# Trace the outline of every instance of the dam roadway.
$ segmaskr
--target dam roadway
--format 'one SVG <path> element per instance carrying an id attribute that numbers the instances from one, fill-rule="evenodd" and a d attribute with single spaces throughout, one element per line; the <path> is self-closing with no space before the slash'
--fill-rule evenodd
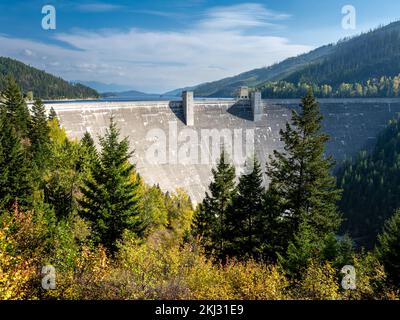
<path id="1" fill-rule="evenodd" d="M 175 191 L 177 187 L 184 189 L 195 203 L 202 200 L 211 180 L 211 170 L 219 153 L 220 144 L 224 144 L 239 173 L 243 171 L 245 159 L 255 153 L 263 165 L 275 149 L 279 150 L 283 147 L 279 137 L 279 132 L 290 119 L 292 109 L 298 109 L 300 100 L 260 100 L 257 118 L 252 102 L 246 100 L 238 101 L 231 99 L 196 99 L 191 102 L 192 114 L 185 107 L 186 101 L 95 101 L 46 102 L 47 111 L 53 107 L 69 137 L 73 139 L 80 139 L 87 130 L 97 142 L 99 135 L 103 135 L 109 124 L 110 115 L 114 116 L 123 137 L 127 136 L 134 151 L 133 160 L 136 164 L 137 170 L 148 184 L 159 184 L 164 191 Z M 400 113 L 400 99 L 370 99 L 356 98 L 354 99 L 318 99 L 323 117 L 323 129 L 331 138 L 327 145 L 327 155 L 332 155 L 337 162 L 354 157 L 361 149 L 371 146 L 380 132 L 386 127 L 389 121 L 398 117 Z"/>

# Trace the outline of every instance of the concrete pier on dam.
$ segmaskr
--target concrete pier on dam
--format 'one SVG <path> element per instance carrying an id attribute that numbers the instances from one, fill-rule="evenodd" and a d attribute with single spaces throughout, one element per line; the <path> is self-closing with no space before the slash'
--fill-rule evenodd
<path id="1" fill-rule="evenodd" d="M 195 203 L 202 200 L 211 180 L 211 170 L 219 154 L 221 144 L 223 143 L 231 157 L 239 173 L 243 171 L 245 159 L 255 153 L 263 166 L 274 149 L 282 149 L 279 133 L 290 119 L 292 108 L 299 108 L 300 100 L 262 100 L 259 93 L 253 94 L 249 100 L 220 99 L 193 99 L 192 92 L 185 92 L 182 101 L 141 101 L 123 102 L 113 101 L 54 103 L 46 103 L 46 109 L 54 108 L 68 135 L 72 138 L 80 139 L 87 130 L 97 142 L 98 135 L 103 135 L 109 124 L 110 115 L 113 115 L 121 131 L 121 137 L 129 137 L 131 149 L 135 152 L 132 160 L 136 163 L 138 171 L 148 184 L 159 184 L 164 191 L 175 191 L 177 187 L 186 190 Z M 400 115 L 400 99 L 319 99 L 321 110 L 324 117 L 322 129 L 332 137 L 327 146 L 327 154 L 332 156 L 338 161 L 354 156 L 358 151 L 374 142 L 378 133 L 392 120 Z"/>

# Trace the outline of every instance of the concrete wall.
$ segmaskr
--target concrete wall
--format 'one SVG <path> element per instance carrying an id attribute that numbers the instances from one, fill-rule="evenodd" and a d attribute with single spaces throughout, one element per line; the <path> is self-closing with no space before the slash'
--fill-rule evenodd
<path id="1" fill-rule="evenodd" d="M 252 92 L 251 95 L 250 100 L 251 98 L 251 105 L 253 116 L 253 121 L 257 121 L 256 122 L 261 120 L 263 112 L 263 105 L 261 97 L 261 92 Z"/>
<path id="2" fill-rule="evenodd" d="M 182 104 L 184 116 L 184 119 L 187 126 L 193 126 L 194 124 L 194 93 L 190 91 L 184 91 L 182 94 Z"/>
<path id="3" fill-rule="evenodd" d="M 103 135 L 109 123 L 109 116 L 113 114 L 121 129 L 122 136 L 129 136 L 132 150 L 135 150 L 134 160 L 140 173 L 149 184 L 158 184 L 165 190 L 173 191 L 178 187 L 185 189 L 195 202 L 201 201 L 211 179 L 211 170 L 213 162 L 203 163 L 201 153 L 208 152 L 211 160 L 215 160 L 211 144 L 204 148 L 204 142 L 201 138 L 204 131 L 215 129 L 218 134 L 228 137 L 231 132 L 232 145 L 236 143 L 235 137 L 241 137 L 243 145 L 237 149 L 242 156 L 235 160 L 238 171 L 242 172 L 244 159 L 255 151 L 260 161 L 264 164 L 274 149 L 281 149 L 282 145 L 279 139 L 279 130 L 284 128 L 287 121 L 290 120 L 291 110 L 298 108 L 299 100 L 262 100 L 262 113 L 257 121 L 253 121 L 253 111 L 250 101 L 218 100 L 194 100 L 193 126 L 187 127 L 182 102 L 178 101 L 144 102 L 92 102 L 47 104 L 47 108 L 54 107 L 69 136 L 80 139 L 86 130 L 90 132 L 96 140 L 97 135 Z M 390 119 L 395 118 L 400 112 L 400 99 L 324 99 L 320 100 L 321 110 L 324 116 L 324 130 L 332 137 L 327 146 L 327 153 L 339 161 L 354 155 L 363 147 L 371 144 Z M 154 146 L 163 141 L 167 142 L 165 159 L 151 156 Z M 246 149 L 246 133 L 254 133 L 254 150 Z M 198 150 L 198 162 L 184 157 L 189 149 L 192 155 Z M 227 144 L 226 140 L 220 140 Z"/>

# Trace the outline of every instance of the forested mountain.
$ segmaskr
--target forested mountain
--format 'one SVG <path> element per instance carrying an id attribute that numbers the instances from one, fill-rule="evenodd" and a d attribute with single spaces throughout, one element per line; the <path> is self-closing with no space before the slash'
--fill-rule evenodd
<path id="1" fill-rule="evenodd" d="M 379 233 L 385 220 L 392 215 L 396 209 L 400 207 L 400 122 L 393 120 L 387 128 L 380 135 L 374 148 L 371 152 L 362 151 L 355 161 L 347 163 L 340 168 L 337 175 L 339 187 L 343 189 L 343 195 L 340 203 L 340 207 L 344 215 L 343 231 L 349 231 L 350 235 L 358 240 L 360 244 L 371 245 L 375 242 L 377 233 Z"/>
<path id="2" fill-rule="evenodd" d="M 240 86 L 256 87 L 262 90 L 265 97 L 285 97 L 285 95 L 299 97 L 303 96 L 307 90 L 300 90 L 294 94 L 292 87 L 300 88 L 306 84 L 312 84 L 318 87 L 329 86 L 332 93 L 339 91 L 346 97 L 351 95 L 340 87 L 345 85 L 354 87 L 358 84 L 366 86 L 367 81 L 379 82 L 381 77 L 392 78 L 400 74 L 400 22 L 395 22 L 384 27 L 381 27 L 353 38 L 341 40 L 337 44 L 324 46 L 308 53 L 292 58 L 287 59 L 282 62 L 266 68 L 255 69 L 235 76 L 208 83 L 201 84 L 192 88 L 196 96 L 209 97 L 231 97 L 235 95 L 235 90 Z M 315 94 L 319 97 L 318 91 L 314 87 Z M 289 87 L 289 90 L 282 90 L 282 87 Z M 276 95 L 274 91 L 279 91 L 281 95 Z M 273 94 L 268 91 L 272 87 Z"/>
<path id="3" fill-rule="evenodd" d="M 32 92 L 34 97 L 45 99 L 75 99 L 96 98 L 100 95 L 95 90 L 78 83 L 72 84 L 59 77 L 54 76 L 45 72 L 32 67 L 13 59 L 4 57 L 0 57 L 0 91 L 4 90 L 7 81 L 7 77 L 11 76 L 16 79 L 17 83 L 21 88 L 24 94 Z"/>
<path id="4" fill-rule="evenodd" d="M 230 97 L 235 95 L 235 92 L 239 86 L 257 86 L 267 81 L 281 80 L 286 75 L 297 70 L 299 70 L 307 64 L 313 61 L 318 61 L 332 51 L 333 47 L 332 45 L 328 45 L 319 48 L 308 53 L 284 60 L 283 62 L 272 65 L 272 66 L 255 69 L 232 77 L 226 78 L 216 81 L 201 84 L 197 86 L 174 90 L 164 94 L 169 95 L 174 94 L 179 95 L 184 90 L 194 90 L 196 96 L 207 97 Z"/>
<path id="5" fill-rule="evenodd" d="M 322 61 L 310 64 L 306 67 L 284 78 L 284 80 L 295 83 L 307 81 L 318 84 L 323 84 L 338 85 L 343 82 L 352 82 L 364 81 L 370 78 L 378 78 L 382 76 L 394 76 L 400 73 L 400 22 L 396 22 L 350 39 L 338 42 L 331 54 L 326 56 Z"/>

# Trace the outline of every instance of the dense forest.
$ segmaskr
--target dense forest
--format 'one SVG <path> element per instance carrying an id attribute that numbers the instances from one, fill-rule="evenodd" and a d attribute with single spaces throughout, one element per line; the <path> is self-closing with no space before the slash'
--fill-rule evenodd
<path id="1" fill-rule="evenodd" d="M 331 172 L 333 160 L 324 157 L 325 145 L 329 137 L 321 131 L 321 117 L 318 104 L 310 89 L 303 99 L 300 112 L 293 111 L 292 120 L 280 134 L 285 147 L 281 152 L 275 151 L 264 168 L 255 157 L 249 158 L 247 164 L 254 168 L 236 178 L 235 170 L 222 145 L 220 158 L 212 173 L 212 180 L 203 202 L 195 208 L 183 190 L 165 194 L 159 187 L 147 185 L 136 171 L 135 164 L 130 162 L 129 141 L 121 136 L 116 122 L 112 118 L 104 136 L 99 137 L 99 148 L 95 147 L 94 139 L 87 132 L 80 141 L 69 140 L 53 109 L 47 115 L 41 99 L 36 100 L 30 113 L 20 90 L 14 81 L 9 80 L 3 92 L 0 107 L 0 299 L 347 299 L 395 299 L 400 297 L 400 260 L 398 254 L 400 235 L 400 210 L 388 219 L 380 233 L 376 248 L 369 251 L 356 251 L 349 236 L 337 237 L 342 220 L 337 204 L 342 195 Z M 54 273 L 49 286 L 43 286 L 42 267 Z M 356 280 L 341 272 L 344 265 L 355 266 Z M 261 184 L 265 171 L 271 182 L 267 189 Z"/>
<path id="2" fill-rule="evenodd" d="M 400 22 L 396 22 L 387 26 L 380 28 L 350 39 L 344 39 L 337 44 L 334 51 L 320 61 L 315 63 L 311 63 L 300 71 L 297 71 L 290 75 L 282 79 L 292 83 L 305 82 L 309 82 L 317 84 L 326 84 L 334 86 L 344 82 L 352 83 L 365 81 L 369 78 L 378 78 L 382 76 L 393 77 L 400 73 Z"/>
<path id="3" fill-rule="evenodd" d="M 319 98 L 373 98 L 390 97 L 394 98 L 399 97 L 400 89 L 400 75 L 392 77 L 383 76 L 379 78 L 373 78 L 361 83 L 340 83 L 339 85 L 332 87 L 331 85 L 327 84 L 318 85 L 306 82 L 295 84 L 286 81 L 270 82 L 256 88 L 262 92 L 263 98 L 281 98 L 285 99 L 290 98 L 300 98 L 305 95 L 310 88 L 313 90 L 315 96 Z"/>
<path id="4" fill-rule="evenodd" d="M 380 231 L 384 223 L 400 205 L 400 122 L 394 119 L 389 125 L 379 136 L 376 144 L 374 148 L 371 152 L 365 151 L 360 152 L 359 156 L 340 167 L 337 174 L 338 178 L 338 186 L 343 189 L 343 195 L 339 204 L 344 216 L 343 230 L 347 231 L 360 243 L 370 247 L 375 244 L 376 236 Z"/>
<path id="5" fill-rule="evenodd" d="M 48 100 L 53 99 L 75 99 L 98 98 L 99 94 L 94 90 L 88 87 L 78 83 L 74 84 L 68 82 L 62 79 L 27 65 L 19 61 L 4 57 L 0 57 L 0 91 L 5 90 L 8 76 L 14 76 L 22 91 L 29 99 L 36 98 L 44 99 Z"/>

